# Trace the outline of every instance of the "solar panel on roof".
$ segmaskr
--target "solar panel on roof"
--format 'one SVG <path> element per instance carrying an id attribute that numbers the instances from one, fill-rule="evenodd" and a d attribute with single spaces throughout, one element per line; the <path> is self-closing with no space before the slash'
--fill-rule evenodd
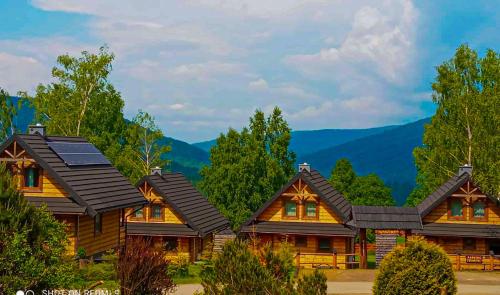
<path id="1" fill-rule="evenodd" d="M 79 142 L 48 142 L 49 147 L 69 166 L 76 166 L 99 165 L 109 165 L 111 164 L 101 152 L 93 145 L 87 142 L 83 143 Z"/>

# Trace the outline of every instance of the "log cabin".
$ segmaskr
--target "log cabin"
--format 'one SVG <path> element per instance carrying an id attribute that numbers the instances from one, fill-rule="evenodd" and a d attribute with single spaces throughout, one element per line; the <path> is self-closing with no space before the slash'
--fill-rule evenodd
<path id="1" fill-rule="evenodd" d="M 354 263 L 354 237 L 357 231 L 347 224 L 351 217 L 351 205 L 342 194 L 335 190 L 323 176 L 306 163 L 299 165 L 299 172 L 256 212 L 246 221 L 240 229 L 241 234 L 251 239 L 251 244 L 255 243 L 254 247 L 260 248 L 269 243 L 273 249 L 278 249 L 281 243 L 286 242 L 291 245 L 295 253 L 295 262 L 298 267 L 313 268 L 334 268 L 345 269 Z"/>
<path id="2" fill-rule="evenodd" d="M 461 269 L 485 269 L 489 270 L 500 269 L 500 256 L 494 257 L 494 255 L 500 255 L 500 207 L 497 199 L 484 193 L 479 186 L 475 184 L 472 174 L 472 166 L 461 166 L 459 172 L 420 203 L 417 208 L 421 218 L 423 227 L 421 230 L 413 230 L 412 234 L 424 236 L 426 240 L 439 244 L 447 252 L 456 268 Z"/>
<path id="3" fill-rule="evenodd" d="M 210 258 L 215 245 L 233 237 L 234 233 L 230 230 L 229 221 L 180 173 L 162 173 L 161 168 L 154 168 L 151 174 L 142 178 L 136 186 L 148 201 L 147 205 L 143 207 L 139 206 L 129 208 L 127 215 L 127 236 L 134 237 L 138 236 L 151 238 L 154 246 L 163 249 L 166 258 L 174 262 L 183 259 L 193 262 L 196 260 Z"/>
<path id="4" fill-rule="evenodd" d="M 0 146 L 0 161 L 5 163 L 15 180 L 19 189 L 30 203 L 36 206 L 46 205 L 47 209 L 60 221 L 65 224 L 69 243 L 67 247 L 67 254 L 74 256 L 82 248 L 87 257 L 96 256 L 106 251 L 117 248 L 125 239 L 124 214 L 125 208 L 144 204 L 148 202 L 133 185 L 102 155 L 100 151 L 82 137 L 54 136 L 46 136 L 44 126 L 34 125 L 29 127 L 29 134 L 14 134 Z"/>

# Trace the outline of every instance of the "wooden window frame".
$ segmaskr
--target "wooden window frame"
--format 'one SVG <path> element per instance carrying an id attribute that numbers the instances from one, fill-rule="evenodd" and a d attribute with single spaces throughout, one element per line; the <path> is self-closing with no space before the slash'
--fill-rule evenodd
<path id="1" fill-rule="evenodd" d="M 43 178 L 44 170 L 39 166 L 35 164 L 32 165 L 24 167 L 21 168 L 21 190 L 24 192 L 43 192 Z M 25 184 L 25 174 L 26 169 L 30 169 L 28 168 L 34 168 L 38 169 L 38 186 L 36 187 L 26 187 Z"/>
<path id="2" fill-rule="evenodd" d="M 477 200 L 471 204 L 470 207 L 470 212 L 469 217 L 471 221 L 476 221 L 487 222 L 488 220 L 488 202 L 485 200 Z M 479 202 L 484 204 L 484 216 L 482 217 L 475 217 L 474 214 L 474 204 L 478 203 Z"/>
<path id="3" fill-rule="evenodd" d="M 315 201 L 309 200 L 307 201 L 305 201 L 303 207 L 303 219 L 308 220 L 318 220 L 319 218 L 319 209 L 320 205 L 319 201 L 313 200 Z M 313 203 L 316 205 L 315 216 L 307 216 L 307 204 L 309 203 Z"/>
<path id="4" fill-rule="evenodd" d="M 465 220 L 466 213 L 465 212 L 466 207 L 463 202 L 460 198 L 450 198 L 447 203 L 448 207 L 447 213 L 448 220 L 463 221 Z M 455 201 L 460 201 L 460 202 L 462 205 L 462 215 L 460 216 L 452 216 L 452 203 Z"/>
<path id="5" fill-rule="evenodd" d="M 477 248 L 477 240 L 474 238 L 462 238 L 462 249 L 465 250 L 475 251 Z M 472 242 L 471 247 L 467 247 L 466 249 L 466 240 L 473 241 L 473 244 Z"/>
<path id="6" fill-rule="evenodd" d="M 103 230 L 103 215 L 101 213 L 97 213 L 94 217 L 94 236 L 102 234 Z M 98 224 L 97 222 L 98 216 L 100 220 L 99 224 L 99 228 L 97 225 Z"/>
<path id="7" fill-rule="evenodd" d="M 283 199 L 282 206 L 282 219 L 293 220 L 298 220 L 299 218 L 299 203 L 291 198 L 285 198 L 287 199 Z M 295 216 L 293 216 L 287 215 L 286 208 L 286 203 L 289 203 L 287 202 L 295 203 L 296 208 L 296 212 Z"/>
<path id="8" fill-rule="evenodd" d="M 141 210 L 142 210 L 143 214 L 142 215 L 144 216 L 140 217 L 137 217 L 136 214 L 137 212 L 135 211 L 139 209 L 138 208 L 136 208 L 141 206 L 137 206 L 135 207 L 133 207 L 132 210 L 130 217 L 130 220 L 135 221 L 146 221 L 146 207 L 148 206 L 143 206 Z"/>
<path id="9" fill-rule="evenodd" d="M 332 253 L 333 251 L 333 241 L 332 237 L 317 237 L 317 251 L 320 253 Z M 320 240 L 322 240 L 323 239 L 329 239 L 330 248 L 328 250 L 320 248 Z"/>
<path id="10" fill-rule="evenodd" d="M 178 237 L 170 237 L 168 236 L 163 239 L 165 240 L 162 240 L 162 246 L 164 251 L 166 252 L 170 252 L 170 253 L 174 252 L 178 252 L 179 250 L 179 248 L 180 242 Z M 167 240 L 171 240 L 169 239 L 174 240 L 175 238 L 176 247 L 172 250 L 167 250 L 166 247 Z"/>
<path id="11" fill-rule="evenodd" d="M 295 236 L 294 239 L 294 246 L 297 248 L 307 248 L 308 244 L 308 237 L 306 236 Z M 305 243 L 300 245 L 297 245 L 298 238 L 299 239 L 305 239 Z"/>
<path id="12" fill-rule="evenodd" d="M 149 206 L 150 210 L 149 215 L 149 220 L 154 222 L 163 221 L 164 221 L 165 217 L 165 212 L 164 208 L 161 203 L 153 203 Z M 153 211 L 154 213 L 153 207 L 156 207 L 154 206 L 159 206 L 160 208 L 160 217 L 156 218 L 157 217 L 153 217 Z"/>

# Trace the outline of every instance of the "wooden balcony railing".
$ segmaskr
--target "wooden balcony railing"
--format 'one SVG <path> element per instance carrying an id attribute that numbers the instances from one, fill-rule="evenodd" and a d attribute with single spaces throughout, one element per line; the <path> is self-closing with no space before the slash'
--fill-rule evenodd
<path id="1" fill-rule="evenodd" d="M 295 259 L 296 266 L 299 268 L 321 268 L 338 269 L 359 268 L 359 261 L 356 261 L 356 254 L 347 254 L 325 253 L 306 253 L 300 252 L 296 254 Z"/>

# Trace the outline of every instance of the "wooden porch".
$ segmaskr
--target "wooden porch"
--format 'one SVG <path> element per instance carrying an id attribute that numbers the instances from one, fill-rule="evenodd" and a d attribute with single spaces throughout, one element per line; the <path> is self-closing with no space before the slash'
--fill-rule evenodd
<path id="1" fill-rule="evenodd" d="M 359 268 L 360 263 L 359 259 L 357 262 L 356 256 L 360 256 L 357 254 L 348 254 L 326 253 L 314 253 L 298 252 L 295 256 L 295 263 L 298 268 L 310 268 L 333 269 L 346 269 Z"/>

